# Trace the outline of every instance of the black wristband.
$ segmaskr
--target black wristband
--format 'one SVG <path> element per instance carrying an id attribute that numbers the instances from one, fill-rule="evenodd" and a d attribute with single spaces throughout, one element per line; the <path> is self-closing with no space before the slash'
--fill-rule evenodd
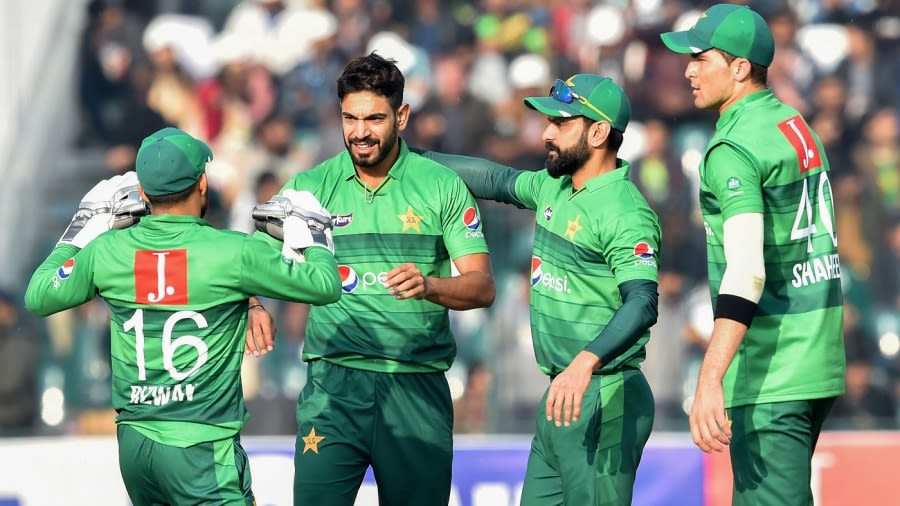
<path id="1" fill-rule="evenodd" d="M 719 294 L 714 314 L 714 318 L 724 318 L 739 322 L 745 325 L 749 328 L 757 309 L 757 304 L 747 299 L 735 295 L 727 294 Z"/>
<path id="2" fill-rule="evenodd" d="M 260 304 L 256 303 L 258 304 L 253 304 L 248 307 L 248 311 L 253 309 L 256 308 L 260 308 L 263 310 L 265 310 L 264 306 L 261 304 Z"/>

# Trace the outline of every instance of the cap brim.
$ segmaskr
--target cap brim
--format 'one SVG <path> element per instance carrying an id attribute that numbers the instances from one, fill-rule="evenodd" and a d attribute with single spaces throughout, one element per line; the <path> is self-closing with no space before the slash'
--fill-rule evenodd
<path id="1" fill-rule="evenodd" d="M 711 49 L 711 45 L 702 41 L 697 38 L 688 30 L 679 32 L 668 32 L 660 35 L 663 42 L 671 51 L 683 54 L 696 54 Z"/>
<path id="2" fill-rule="evenodd" d="M 555 99 L 551 97 L 529 97 L 524 99 L 524 103 L 528 107 L 551 117 L 575 117 L 584 115 L 580 107 L 575 105 L 577 103 L 568 104 Z"/>

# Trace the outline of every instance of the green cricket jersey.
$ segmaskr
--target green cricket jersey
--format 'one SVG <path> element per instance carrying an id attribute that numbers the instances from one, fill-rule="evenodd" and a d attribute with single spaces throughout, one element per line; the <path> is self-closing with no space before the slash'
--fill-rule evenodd
<path id="1" fill-rule="evenodd" d="M 545 169 L 537 172 L 522 172 L 515 182 L 515 195 L 521 204 L 537 213 L 531 271 L 531 324 L 536 357 L 541 370 L 550 375 L 561 373 L 584 347 L 598 336 L 622 304 L 619 284 L 634 280 L 658 281 L 658 262 L 661 234 L 658 218 L 628 177 L 629 163 L 618 159 L 616 170 L 590 179 L 579 191 L 573 191 L 571 176 L 553 179 Z M 631 347 L 598 370 L 602 374 L 624 367 L 638 367 L 645 357 L 645 346 L 649 338 L 648 329 Z"/>
<path id="2" fill-rule="evenodd" d="M 425 155 L 456 170 L 476 196 L 536 210 L 536 222 L 531 271 L 530 319 L 533 342 L 538 365 L 545 374 L 555 375 L 563 371 L 576 355 L 592 343 L 602 348 L 608 344 L 597 341 L 620 339 L 625 328 L 636 328 L 639 335 L 627 348 L 603 353 L 591 345 L 589 350 L 600 355 L 604 362 L 597 374 L 609 373 L 624 367 L 638 367 L 645 357 L 645 346 L 649 338 L 649 326 L 638 323 L 647 316 L 633 312 L 622 315 L 623 299 L 620 285 L 634 281 L 658 282 L 658 264 L 661 236 L 659 220 L 628 176 L 630 164 L 620 159 L 615 170 L 591 179 L 579 191 L 574 191 L 571 176 L 554 179 L 545 169 L 537 172 L 521 171 L 476 158 L 425 151 Z M 623 319 L 612 333 L 601 335 L 618 311 Z M 655 322 L 656 299 L 652 303 L 652 318 Z"/>
<path id="3" fill-rule="evenodd" d="M 246 331 L 248 296 L 257 295 L 322 305 L 334 301 L 341 295 L 336 262 L 325 248 L 308 248 L 305 263 L 290 261 L 266 244 L 238 232 L 217 230 L 198 217 L 162 215 L 144 217 L 136 226 L 102 234 L 81 250 L 67 244 L 58 245 L 34 273 L 26 292 L 26 305 L 30 311 L 43 316 L 79 305 L 98 295 L 107 301 L 111 314 L 112 397 L 118 423 L 130 424 L 146 436 L 160 443 L 181 447 L 233 437 L 249 417 L 243 402 L 240 374 Z"/>
<path id="4" fill-rule="evenodd" d="M 820 140 L 796 110 L 781 103 L 769 89 L 751 94 L 733 105 L 721 115 L 701 166 L 700 202 L 706 229 L 709 279 L 714 306 L 726 265 L 723 244 L 723 221 L 740 213 L 762 213 L 764 217 L 764 250 L 766 281 L 756 314 L 723 381 L 728 406 L 831 397 L 844 392 L 845 359 L 842 332 L 842 297 L 831 185 L 828 176 L 829 166 Z"/>
<path id="5" fill-rule="evenodd" d="M 413 262 L 425 276 L 450 277 L 452 260 L 465 255 L 488 252 L 476 203 L 461 179 L 451 170 L 408 150 L 402 139 L 399 157 L 380 186 L 370 191 L 358 178 L 350 156 L 346 151 L 291 179 L 283 189 L 309 190 L 332 213 L 334 241 L 344 295 L 336 303 L 310 309 L 303 360 L 323 359 L 342 366 L 380 372 L 430 372 L 447 370 L 455 359 L 456 347 L 449 325 L 448 308 L 424 300 L 396 300 L 383 285 L 388 271 L 404 263 Z"/>

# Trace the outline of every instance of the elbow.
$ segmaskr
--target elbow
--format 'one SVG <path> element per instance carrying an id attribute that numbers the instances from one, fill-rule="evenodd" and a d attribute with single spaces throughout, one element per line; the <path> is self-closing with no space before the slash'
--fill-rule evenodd
<path id="1" fill-rule="evenodd" d="M 478 293 L 477 307 L 484 308 L 490 307 L 494 302 L 496 294 L 495 282 L 491 276 L 487 276 L 487 279 L 482 288 Z"/>
<path id="2" fill-rule="evenodd" d="M 40 299 L 30 285 L 29 285 L 24 298 L 24 304 L 27 311 L 37 316 L 44 317 L 49 316 L 51 313 L 41 306 Z"/>

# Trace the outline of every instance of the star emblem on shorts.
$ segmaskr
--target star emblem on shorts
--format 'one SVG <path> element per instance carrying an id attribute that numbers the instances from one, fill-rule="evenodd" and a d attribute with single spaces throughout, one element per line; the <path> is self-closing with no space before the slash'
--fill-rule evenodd
<path id="1" fill-rule="evenodd" d="M 308 435 L 301 437 L 305 445 L 302 454 L 304 454 L 311 449 L 315 454 L 318 454 L 318 444 L 326 438 L 324 436 L 320 436 L 316 434 L 315 427 L 312 427 Z"/>
<path id="2" fill-rule="evenodd" d="M 580 224 L 580 215 L 577 215 L 574 221 L 569 219 L 567 229 L 565 235 L 572 241 L 574 241 L 575 235 L 583 228 Z"/>
<path id="3" fill-rule="evenodd" d="M 416 214 L 415 213 L 411 206 L 408 206 L 406 213 L 397 215 L 397 218 L 403 222 L 403 228 L 401 232 L 405 232 L 409 229 L 415 229 L 416 232 L 421 232 L 419 223 L 423 221 L 423 217 Z"/>

